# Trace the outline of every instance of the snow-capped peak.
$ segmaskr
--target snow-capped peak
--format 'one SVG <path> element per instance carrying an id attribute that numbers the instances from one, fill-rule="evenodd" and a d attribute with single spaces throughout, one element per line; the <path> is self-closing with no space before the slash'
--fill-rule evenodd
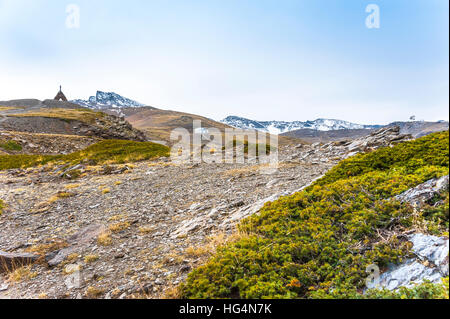
<path id="1" fill-rule="evenodd" d="M 87 100 L 83 100 L 79 99 L 71 101 L 73 103 L 79 104 L 79 105 L 95 109 L 116 108 L 141 107 L 145 105 L 135 101 L 124 97 L 120 95 L 113 92 L 107 92 L 97 91 L 96 95 L 91 97 Z"/>
<path id="2" fill-rule="evenodd" d="M 317 119 L 313 121 L 304 121 L 306 122 L 298 121 L 289 122 L 283 121 L 256 121 L 236 116 L 230 116 L 221 121 L 221 122 L 230 126 L 243 129 L 254 129 L 278 135 L 279 134 L 301 129 L 311 129 L 321 131 L 325 131 L 345 129 L 370 129 L 379 128 L 379 125 L 364 125 L 352 123 L 347 121 L 332 119 Z"/>

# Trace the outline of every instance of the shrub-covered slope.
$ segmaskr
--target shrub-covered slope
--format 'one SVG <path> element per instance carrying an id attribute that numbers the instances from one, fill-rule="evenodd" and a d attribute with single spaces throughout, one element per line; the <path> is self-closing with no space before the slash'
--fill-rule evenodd
<path id="1" fill-rule="evenodd" d="M 121 140 L 105 140 L 90 146 L 83 150 L 66 155 L 0 155 L 0 170 L 8 169 L 23 168 L 46 164 L 50 162 L 76 164 L 86 162 L 92 165 L 121 163 L 141 161 L 159 157 L 169 156 L 169 148 L 163 145 L 150 142 L 140 142 Z"/>
<path id="2" fill-rule="evenodd" d="M 417 213 L 413 207 L 391 200 L 395 196 L 432 178 L 449 174 L 449 136 L 448 131 L 430 135 L 420 139 L 344 160 L 321 179 L 303 191 L 267 204 L 259 213 L 243 221 L 239 226 L 240 231 L 247 234 L 240 240 L 218 249 L 216 255 L 209 262 L 193 271 L 180 289 L 183 298 L 361 298 L 367 275 L 366 266 L 376 264 L 382 269 L 390 263 L 398 263 L 409 254 L 411 244 L 398 234 L 423 224 L 434 233 L 448 232 L 448 192 L 443 194 L 446 204 L 435 212 L 430 209 Z M 442 287 L 426 286 L 404 292 L 398 296 L 423 297 L 438 297 L 442 295 Z M 399 297 L 394 293 L 379 292 L 366 295 L 370 297 Z"/>

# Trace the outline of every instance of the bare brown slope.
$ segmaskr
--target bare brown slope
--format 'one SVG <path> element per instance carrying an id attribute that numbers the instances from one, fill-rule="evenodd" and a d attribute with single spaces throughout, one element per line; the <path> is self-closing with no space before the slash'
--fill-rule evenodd
<path id="1" fill-rule="evenodd" d="M 144 107 L 142 108 L 131 108 L 123 109 L 122 111 L 125 115 L 127 121 L 135 128 L 145 132 L 150 139 L 155 140 L 161 140 L 170 143 L 170 134 L 173 129 L 180 128 L 184 128 L 192 133 L 194 120 L 200 120 L 202 128 L 216 128 L 224 132 L 225 128 L 232 128 L 227 125 L 202 116 L 181 112 L 157 109 L 152 107 Z M 292 144 L 302 142 L 295 139 L 280 136 L 279 144 Z"/>
<path id="2" fill-rule="evenodd" d="M 27 99 L 29 100 L 19 100 L 0 102 L 0 131 L 12 131 L 45 134 L 56 134 L 86 136 L 97 138 L 134 140 L 143 141 L 146 139 L 143 133 L 135 129 L 127 122 L 119 117 L 81 107 L 78 105 L 67 102 L 48 100 L 42 102 L 37 100 Z"/>

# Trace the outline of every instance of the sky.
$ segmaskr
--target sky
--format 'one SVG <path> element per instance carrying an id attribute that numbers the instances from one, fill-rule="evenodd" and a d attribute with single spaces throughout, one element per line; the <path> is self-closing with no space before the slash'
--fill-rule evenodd
<path id="1" fill-rule="evenodd" d="M 445 0 L 162 0 L 70 0 L 0 0 L 0 100 L 27 98 L 47 99 L 55 96 L 61 83 L 68 99 L 86 99 L 98 90 L 117 93 L 151 106 L 197 114 L 220 120 L 231 114 L 257 120 L 313 120 L 317 118 L 332 118 L 367 124 L 384 124 L 399 120 L 404 121 L 414 114 L 418 120 L 449 120 L 449 2 Z M 379 28 L 368 28 L 366 6 L 376 4 L 379 8 Z M 79 28 L 70 28 L 67 24 L 73 16 L 65 10 L 73 3 L 79 8 Z"/>

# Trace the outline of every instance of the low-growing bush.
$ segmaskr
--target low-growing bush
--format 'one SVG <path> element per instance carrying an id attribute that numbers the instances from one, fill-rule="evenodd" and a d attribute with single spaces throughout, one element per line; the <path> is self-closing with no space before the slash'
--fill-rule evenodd
<path id="1" fill-rule="evenodd" d="M 183 298 L 333 298 L 361 297 L 367 276 L 366 267 L 375 263 L 383 270 L 389 263 L 399 263 L 410 253 L 411 243 L 395 235 L 413 226 L 415 211 L 410 205 L 398 203 L 391 198 L 430 179 L 448 174 L 448 131 L 431 135 L 414 141 L 362 155 L 343 161 L 321 179 L 303 191 L 266 204 L 259 213 L 244 220 L 239 224 L 239 229 L 249 235 L 237 241 L 219 248 L 214 256 L 204 265 L 194 270 L 179 288 Z M 431 213 L 428 221 L 438 227 L 444 222 L 441 213 Z M 427 219 L 426 214 L 415 218 Z"/>
<path id="2" fill-rule="evenodd" d="M 331 170 L 321 179 L 315 185 L 324 185 L 340 179 L 361 175 L 373 171 L 382 171 L 394 169 L 400 169 L 406 174 L 415 172 L 416 170 L 426 166 L 449 167 L 449 149 L 448 145 L 449 135 L 449 131 L 433 133 L 423 138 L 395 145 L 395 151 L 388 147 L 380 149 L 374 152 L 366 154 L 359 154 L 351 158 L 345 160 Z"/>
<path id="3" fill-rule="evenodd" d="M 105 140 L 90 146 L 83 150 L 66 155 L 0 155 L 0 170 L 10 169 L 25 168 L 46 164 L 50 162 L 60 163 L 75 164 L 85 162 L 89 164 L 96 165 L 108 163 L 112 164 L 116 164 L 141 161 L 161 157 L 169 156 L 169 148 L 163 145 L 149 142 L 139 142 L 123 140 Z"/>
<path id="4" fill-rule="evenodd" d="M 18 143 L 16 141 L 10 140 L 11 141 L 4 142 L 0 142 L 0 148 L 5 150 L 8 151 L 20 151 L 22 150 L 22 146 Z"/>

